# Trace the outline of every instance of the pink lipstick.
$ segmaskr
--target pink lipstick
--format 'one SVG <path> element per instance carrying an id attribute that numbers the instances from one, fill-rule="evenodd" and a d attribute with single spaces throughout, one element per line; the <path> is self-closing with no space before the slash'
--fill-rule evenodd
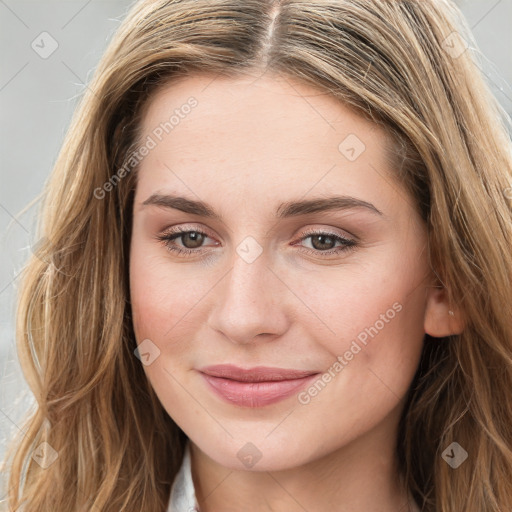
<path id="1" fill-rule="evenodd" d="M 262 366 L 245 369 L 229 364 L 222 364 L 200 368 L 201 373 L 211 390 L 226 401 L 243 407 L 260 407 L 278 402 L 289 397 L 311 382 L 319 372 L 290 369 L 266 367 Z"/>

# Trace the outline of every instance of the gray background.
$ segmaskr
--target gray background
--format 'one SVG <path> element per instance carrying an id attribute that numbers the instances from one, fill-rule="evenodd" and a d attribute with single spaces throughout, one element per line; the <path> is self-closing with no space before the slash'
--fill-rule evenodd
<path id="1" fill-rule="evenodd" d="M 5 443 L 20 429 L 22 416 L 34 406 L 31 394 L 22 377 L 17 359 L 14 337 L 14 316 L 18 274 L 34 242 L 35 206 L 19 217 L 19 212 L 40 193 L 55 161 L 73 111 L 105 47 L 133 0 L 59 0 L 46 1 L 0 0 L 0 243 L 1 247 L 0 262 L 0 460 L 4 459 Z M 512 116 L 512 0 L 467 0 L 458 2 L 471 26 L 479 47 L 485 58 L 483 69 L 496 96 L 508 113 Z M 48 58 L 42 58 L 32 47 L 34 39 L 39 52 L 48 51 L 53 43 L 59 45 Z M 0 481 L 0 503 L 6 492 L 4 477 Z M 39 35 L 45 31 L 51 36 Z"/>

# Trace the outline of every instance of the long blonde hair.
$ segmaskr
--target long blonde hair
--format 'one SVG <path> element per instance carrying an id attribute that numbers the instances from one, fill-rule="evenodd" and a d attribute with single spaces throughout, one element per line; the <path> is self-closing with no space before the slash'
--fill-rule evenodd
<path id="1" fill-rule="evenodd" d="M 463 333 L 436 340 L 426 334 L 422 358 L 408 397 L 398 434 L 400 473 L 424 512 L 504 512 L 512 509 L 512 156 L 507 116 L 494 99 L 479 69 L 475 43 L 458 9 L 448 0 L 320 0 L 311 2 L 258 0 L 143 0 L 135 4 L 111 41 L 76 112 L 44 194 L 38 250 L 25 267 L 20 291 L 17 321 L 18 352 L 24 373 L 37 401 L 37 409 L 24 426 L 25 434 L 13 442 L 10 455 L 9 510 L 42 511 L 165 511 L 187 438 L 162 407 L 133 352 L 136 345 L 130 314 L 128 267 L 131 215 L 136 169 L 119 174 L 127 156 L 137 146 L 142 107 L 157 87 L 197 71 L 235 77 L 244 70 L 269 69 L 316 86 L 386 129 L 394 142 L 389 149 L 399 181 L 407 188 L 427 226 L 431 267 L 450 299 L 463 312 L 466 323 Z M 468 460 L 453 470 L 440 455 L 454 441 L 468 452 Z M 45 469 L 32 458 L 35 449 L 53 460 Z M 110 181 L 112 185 L 100 198 L 97 191 Z"/>

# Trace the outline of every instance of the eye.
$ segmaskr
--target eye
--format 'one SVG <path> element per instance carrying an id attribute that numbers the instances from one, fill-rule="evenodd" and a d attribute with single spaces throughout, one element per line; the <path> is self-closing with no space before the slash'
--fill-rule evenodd
<path id="1" fill-rule="evenodd" d="M 302 247 L 302 250 L 309 254 L 316 256 L 327 256 L 339 254 L 343 252 L 348 252 L 354 250 L 358 244 L 355 240 L 344 237 L 333 233 L 318 230 L 308 232 L 301 237 L 299 241 L 308 240 L 309 238 L 312 248 Z M 341 244 L 336 248 L 336 244 Z"/>
<path id="2" fill-rule="evenodd" d="M 354 240 L 332 233 L 318 230 L 306 232 L 298 241 L 302 241 L 310 239 L 312 248 L 302 246 L 302 251 L 312 255 L 321 257 L 335 255 L 353 250 L 359 244 Z M 200 253 L 205 240 L 210 238 L 207 233 L 198 229 L 193 229 L 173 228 L 166 233 L 157 236 L 157 239 L 162 242 L 167 249 L 179 255 L 190 255 Z M 180 245 L 175 242 L 179 240 L 182 244 Z"/>
<path id="3" fill-rule="evenodd" d="M 168 250 L 180 254 L 189 254 L 198 253 L 201 246 L 205 239 L 209 238 L 207 233 L 197 229 L 191 230 L 177 228 L 158 236 L 157 239 L 161 241 Z M 179 239 L 184 246 L 179 246 L 174 242 Z"/>

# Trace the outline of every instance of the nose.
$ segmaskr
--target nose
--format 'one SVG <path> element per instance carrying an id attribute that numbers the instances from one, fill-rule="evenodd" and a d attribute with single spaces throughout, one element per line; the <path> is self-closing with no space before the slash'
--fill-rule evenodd
<path id="1" fill-rule="evenodd" d="M 209 315 L 208 324 L 210 328 L 220 333 L 236 344 L 247 344 L 274 338 L 285 332 L 287 328 L 286 305 L 286 287 L 269 266 L 266 254 L 262 253 L 255 261 L 249 262 L 235 254 L 232 268 L 215 287 L 215 303 Z"/>

